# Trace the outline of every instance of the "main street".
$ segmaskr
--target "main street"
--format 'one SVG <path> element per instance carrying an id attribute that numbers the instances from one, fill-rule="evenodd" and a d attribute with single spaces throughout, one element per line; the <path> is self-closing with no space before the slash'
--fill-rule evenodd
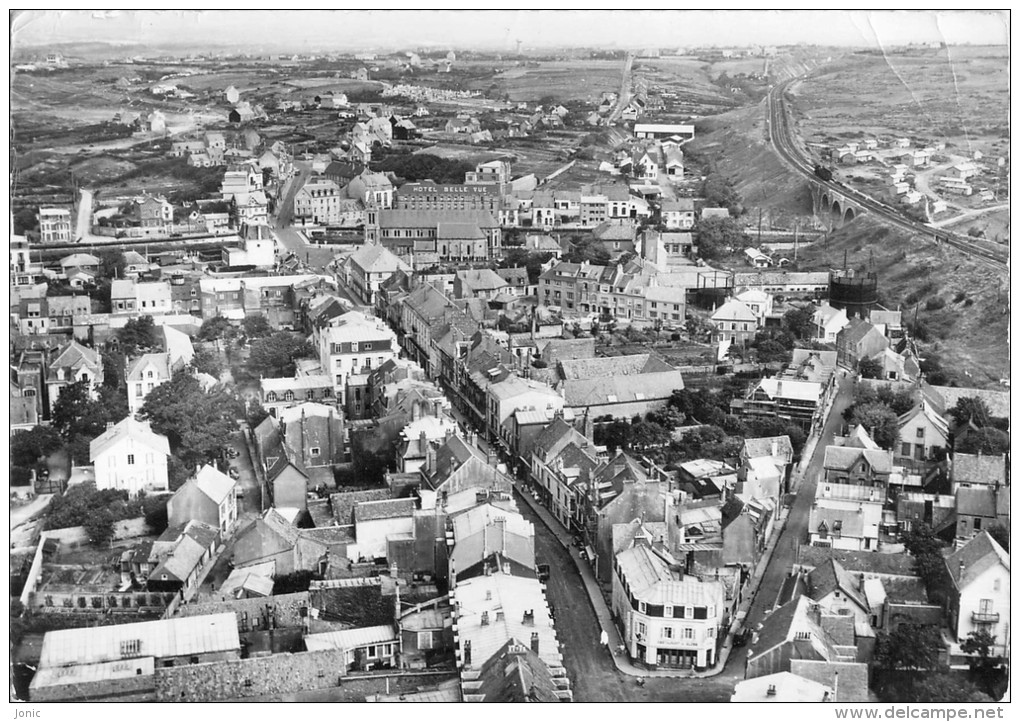
<path id="1" fill-rule="evenodd" d="M 702 679 L 659 677 L 640 678 L 624 675 L 614 666 L 610 651 L 600 644 L 601 629 L 580 575 L 570 555 L 537 514 L 518 497 L 517 505 L 521 514 L 534 525 L 536 562 L 549 565 L 552 572 L 546 588 L 547 598 L 555 609 L 554 622 L 564 659 L 564 665 L 571 681 L 575 702 L 722 702 L 730 700 L 735 682 L 743 677 L 743 664 L 728 666 L 719 676 Z"/>

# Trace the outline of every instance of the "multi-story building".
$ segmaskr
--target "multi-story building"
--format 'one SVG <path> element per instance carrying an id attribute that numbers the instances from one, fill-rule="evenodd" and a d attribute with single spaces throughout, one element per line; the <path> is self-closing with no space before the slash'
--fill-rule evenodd
<path id="1" fill-rule="evenodd" d="M 165 491 L 169 488 L 167 470 L 167 463 L 170 452 L 167 438 L 152 431 L 148 422 L 138 421 L 129 416 L 90 442 L 90 458 L 94 466 L 96 487 L 100 489 L 127 490 L 132 497 L 143 491 Z"/>
<path id="2" fill-rule="evenodd" d="M 348 375 L 367 373 L 396 356 L 399 352 L 396 335 L 382 320 L 356 311 L 352 311 L 339 317 L 334 325 L 322 330 L 320 335 L 319 352 L 320 363 L 324 371 L 334 378 L 334 396 L 343 402 Z"/>
<path id="3" fill-rule="evenodd" d="M 376 244 L 365 244 L 349 257 L 346 265 L 348 285 L 356 290 L 360 299 L 370 306 L 374 306 L 380 285 L 398 271 L 411 272 L 411 267 L 382 245 Z"/>
<path id="4" fill-rule="evenodd" d="M 260 378 L 260 403 L 272 417 L 278 417 L 281 410 L 306 402 L 314 402 L 326 405 L 335 403 L 333 378 L 327 374 L 300 375 L 294 378 Z"/>
<path id="5" fill-rule="evenodd" d="M 956 638 L 950 649 L 953 656 L 962 655 L 959 645 L 973 632 L 984 631 L 993 636 L 994 643 L 990 652 L 992 656 L 1005 656 L 1009 654 L 1010 590 L 1010 566 L 1009 555 L 987 531 L 983 531 L 945 559 L 946 566 L 951 582 L 948 590 L 949 628 Z"/>
<path id="6" fill-rule="evenodd" d="M 234 320 L 240 320 L 249 315 L 264 314 L 275 325 L 295 323 L 295 310 L 299 305 L 299 290 L 317 288 L 323 283 L 321 277 L 310 274 L 300 274 L 287 276 L 201 278 L 199 282 L 199 293 L 202 317 L 207 320 L 218 315 Z"/>
<path id="7" fill-rule="evenodd" d="M 97 398 L 99 389 L 103 382 L 104 374 L 102 356 L 97 352 L 73 340 L 59 350 L 59 351 L 48 367 L 46 382 L 48 395 L 49 413 L 52 415 L 54 405 L 59 397 L 61 390 L 68 385 L 82 381 L 86 382 L 92 398 Z"/>
<path id="8" fill-rule="evenodd" d="M 316 179 L 305 184 L 294 196 L 294 218 L 316 224 L 331 225 L 340 223 L 340 207 L 341 195 L 339 186 L 333 181 L 320 179 Z"/>
<path id="9" fill-rule="evenodd" d="M 394 198 L 394 208 L 413 210 L 485 210 L 495 215 L 499 213 L 501 201 L 498 187 L 493 185 L 465 184 L 441 184 L 429 181 L 414 183 L 408 183 L 400 187 Z"/>
<path id="10" fill-rule="evenodd" d="M 40 238 L 40 243 L 68 243 L 73 241 L 73 233 L 71 213 L 67 208 L 40 208 L 38 214 Z"/>
<path id="11" fill-rule="evenodd" d="M 173 308 L 171 288 L 169 283 L 165 281 L 139 282 L 134 280 L 125 279 L 113 281 L 111 285 L 111 307 L 113 315 L 154 315 L 171 313 Z"/>
<path id="12" fill-rule="evenodd" d="M 445 211 L 429 210 L 376 210 L 371 208 L 367 211 L 366 242 L 378 242 L 400 257 L 412 257 L 416 254 L 435 254 L 441 260 L 486 260 L 496 258 L 501 249 L 501 231 L 498 221 L 490 212 L 483 210 Z"/>
<path id="13" fill-rule="evenodd" d="M 10 256 L 10 283 L 15 286 L 23 286 L 30 285 L 38 280 L 42 273 L 42 263 L 31 263 L 28 243 L 24 236 L 12 236 L 9 250 Z"/>
<path id="14" fill-rule="evenodd" d="M 474 171 L 465 174 L 465 183 L 471 185 L 495 185 L 502 193 L 510 181 L 511 173 L 511 165 L 509 161 L 500 159 L 477 164 Z"/>
<path id="15" fill-rule="evenodd" d="M 630 657 L 652 667 L 707 668 L 716 664 L 717 636 L 724 627 L 725 591 L 722 581 L 686 575 L 670 556 L 644 543 L 637 544 L 618 553 L 613 563 L 612 596 L 613 610 L 622 628 L 622 636 Z"/>
<path id="16" fill-rule="evenodd" d="M 347 197 L 362 202 L 366 208 L 378 210 L 383 209 L 389 209 L 393 207 L 394 189 L 393 185 L 388 176 L 381 173 L 374 173 L 365 169 L 348 183 L 346 190 Z"/>

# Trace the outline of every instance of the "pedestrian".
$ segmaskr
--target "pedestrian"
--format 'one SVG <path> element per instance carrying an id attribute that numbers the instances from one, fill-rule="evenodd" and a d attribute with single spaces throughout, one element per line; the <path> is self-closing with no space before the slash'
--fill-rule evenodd
<path id="1" fill-rule="evenodd" d="M 600 643 L 603 647 L 608 647 L 609 639 L 607 632 L 603 629 L 601 632 Z"/>

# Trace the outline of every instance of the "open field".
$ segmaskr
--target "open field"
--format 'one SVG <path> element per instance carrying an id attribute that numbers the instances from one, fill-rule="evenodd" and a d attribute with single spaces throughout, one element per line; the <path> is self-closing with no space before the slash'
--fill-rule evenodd
<path id="1" fill-rule="evenodd" d="M 469 84 L 468 89 L 485 91 L 489 97 L 502 97 L 507 94 L 512 102 L 535 102 L 546 96 L 554 96 L 559 103 L 574 100 L 588 100 L 597 101 L 603 91 L 619 92 L 622 78 L 623 61 L 578 60 L 542 62 L 536 67 L 513 67 L 499 72 L 493 77 L 474 81 Z"/>
<path id="2" fill-rule="evenodd" d="M 857 55 L 845 57 L 791 88 L 789 95 L 799 131 L 806 142 L 830 143 L 865 137 L 909 137 L 919 145 L 945 141 L 948 152 L 970 155 L 977 149 L 987 156 L 1006 155 L 1008 147 L 1008 110 L 1009 68 L 1005 49 L 956 47 L 951 49 L 919 51 L 911 54 Z"/>

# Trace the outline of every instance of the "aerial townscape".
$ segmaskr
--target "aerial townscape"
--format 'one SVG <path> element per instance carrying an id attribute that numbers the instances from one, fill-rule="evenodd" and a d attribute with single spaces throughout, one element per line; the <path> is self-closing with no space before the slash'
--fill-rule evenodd
<path id="1" fill-rule="evenodd" d="M 441 22 L 399 12 L 30 12 L 12 16 L 10 312 L 10 698 L 30 706 L 51 702 L 506 702 L 986 703 L 1008 699 L 1010 649 L 1009 40 L 982 29 L 986 14 L 961 12 L 919 31 L 882 44 L 836 29 L 861 27 L 853 12 L 825 11 L 755 13 L 592 12 L 571 36 L 568 13 L 505 12 L 512 34 L 491 41 L 489 13 L 454 12 Z M 713 32 L 728 22 L 757 42 L 723 45 Z"/>

